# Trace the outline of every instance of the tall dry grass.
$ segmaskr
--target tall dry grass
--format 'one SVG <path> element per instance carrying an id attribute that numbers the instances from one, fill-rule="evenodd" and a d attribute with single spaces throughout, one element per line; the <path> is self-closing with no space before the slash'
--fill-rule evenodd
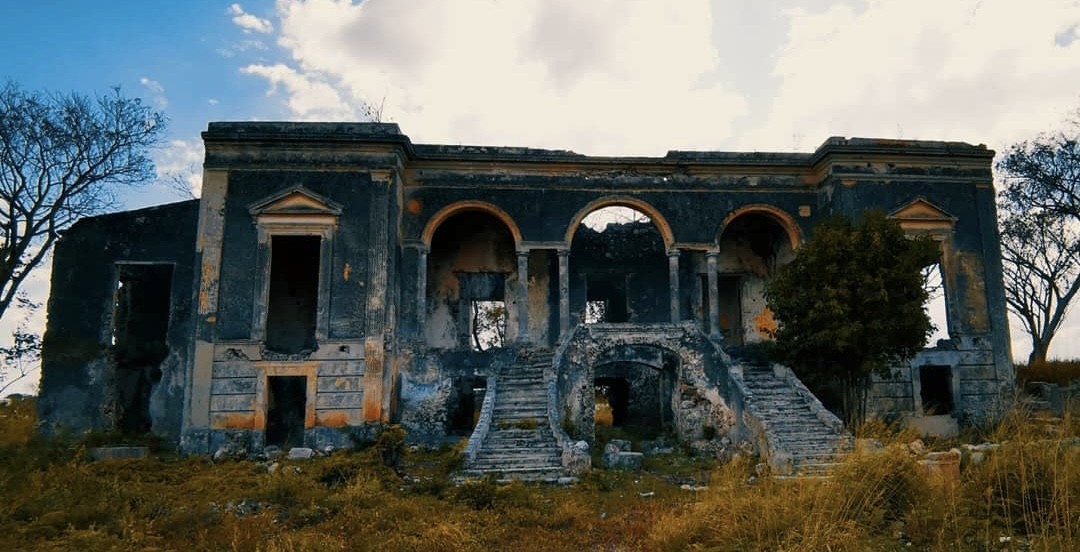
<path id="1" fill-rule="evenodd" d="M 144 460 L 88 462 L 80 445 L 64 445 L 31 438 L 33 404 L 0 405 L 0 550 L 254 550 L 258 551 L 437 550 L 1080 550 L 1080 449 L 1071 420 L 1051 439 L 1019 411 L 988 436 L 1002 446 L 978 465 L 967 454 L 958 480 L 941 479 L 928 473 L 903 445 L 912 435 L 873 429 L 887 443 L 881 452 L 852 456 L 829 479 L 776 479 L 755 477 L 752 458 L 713 468 L 704 493 L 679 488 L 690 478 L 702 483 L 702 463 L 651 456 L 644 473 L 595 470 L 573 488 L 497 484 L 483 480 L 455 486 L 447 476 L 455 464 L 455 451 L 406 453 L 397 472 L 386 467 L 379 449 L 338 454 L 305 462 L 281 462 L 273 473 L 250 461 L 217 463 L 163 453 Z"/>

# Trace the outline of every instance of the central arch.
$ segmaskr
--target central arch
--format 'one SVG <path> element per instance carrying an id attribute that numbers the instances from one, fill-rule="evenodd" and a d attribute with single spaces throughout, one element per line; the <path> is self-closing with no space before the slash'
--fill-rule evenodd
<path id="1" fill-rule="evenodd" d="M 663 388 L 665 405 L 670 405 L 670 430 L 677 440 L 686 443 L 731 434 L 736 428 L 736 416 L 726 401 L 723 388 L 727 375 L 721 352 L 692 322 L 662 328 L 611 324 L 580 325 L 556 353 L 553 363 L 557 374 L 557 402 L 554 410 L 563 416 L 563 425 L 574 429 L 575 437 L 595 442 L 596 430 L 597 378 L 626 378 L 627 373 L 613 373 L 604 368 L 622 363 L 636 365 L 642 370 L 670 373 L 670 388 Z"/>
<path id="2" fill-rule="evenodd" d="M 655 345 L 619 344 L 599 354 L 594 366 L 593 383 L 595 402 L 595 419 L 598 433 L 605 427 L 618 428 L 622 431 L 628 431 L 642 438 L 655 438 L 673 431 L 675 401 L 679 398 L 675 393 L 675 380 L 680 362 L 678 355 L 669 349 Z"/>
<path id="3" fill-rule="evenodd" d="M 647 202 L 628 196 L 609 196 L 594 200 L 577 212 L 567 228 L 565 235 L 565 242 L 568 246 L 572 244 L 573 238 L 585 217 L 597 210 L 607 207 L 627 207 L 639 211 L 647 216 L 653 223 L 662 237 L 665 249 L 670 250 L 674 247 L 675 241 L 671 227 L 666 220 L 656 208 Z"/>

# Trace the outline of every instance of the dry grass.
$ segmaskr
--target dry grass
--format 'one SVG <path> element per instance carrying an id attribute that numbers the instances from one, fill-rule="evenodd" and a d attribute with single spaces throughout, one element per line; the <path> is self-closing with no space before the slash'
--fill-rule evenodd
<path id="1" fill-rule="evenodd" d="M 943 482 L 928 476 L 902 446 L 890 444 L 882 454 L 852 458 L 829 480 L 752 479 L 752 460 L 708 468 L 702 463 L 651 456 L 646 473 L 593 472 L 574 488 L 499 485 L 483 480 L 456 487 L 447 480 L 456 453 L 406 453 L 400 467 L 404 478 L 385 467 L 376 449 L 281 465 L 273 474 L 248 461 L 211 464 L 202 458 L 184 458 L 163 453 L 146 460 L 87 462 L 80 446 L 68 447 L 32 439 L 33 404 L 18 402 L 0 408 L 0 550 L 517 550 L 1023 550 L 1080 550 L 1080 449 L 1067 437 L 1032 442 L 1030 424 L 1019 415 L 1001 424 L 994 438 L 1009 442 L 979 466 L 966 465 L 959 482 Z M 680 483 L 709 477 L 707 492 L 680 490 Z"/>
<path id="2" fill-rule="evenodd" d="M 1018 383 L 1022 385 L 1032 381 L 1037 381 L 1055 383 L 1062 385 L 1067 385 L 1074 381 L 1080 381 L 1080 359 L 1071 359 L 1067 360 L 1052 360 L 1031 365 L 1016 364 L 1016 372 Z"/>

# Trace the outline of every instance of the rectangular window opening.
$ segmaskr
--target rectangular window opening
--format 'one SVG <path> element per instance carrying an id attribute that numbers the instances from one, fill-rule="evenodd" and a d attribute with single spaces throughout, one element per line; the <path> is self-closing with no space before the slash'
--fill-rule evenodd
<path id="1" fill-rule="evenodd" d="M 947 315 L 946 290 L 944 283 L 942 263 L 935 263 L 923 268 L 923 284 L 928 296 L 924 308 L 934 327 L 934 331 L 928 338 L 926 345 L 931 348 L 938 346 L 939 341 L 950 339 Z"/>
<path id="2" fill-rule="evenodd" d="M 607 309 L 607 301 L 603 300 L 591 300 L 586 302 L 586 307 L 584 321 L 587 324 L 592 324 L 603 323 L 607 321 L 606 317 Z"/>
<path id="3" fill-rule="evenodd" d="M 149 399 L 153 389 L 162 377 L 160 365 L 168 355 L 167 335 L 171 308 L 171 289 L 173 266 L 169 264 L 118 264 L 117 269 L 117 282 L 114 297 L 113 324 L 110 342 L 115 363 L 115 425 L 122 433 L 139 434 L 149 432 L 152 422 L 149 410 Z"/>
<path id="4" fill-rule="evenodd" d="M 307 376 L 269 376 L 267 382 L 266 444 L 285 448 L 304 446 L 304 435 L 307 401 Z"/>
<path id="5" fill-rule="evenodd" d="M 952 375 L 950 366 L 940 366 L 929 365 L 920 367 L 921 396 L 924 416 L 952 414 L 954 406 L 952 390 Z"/>
<path id="6" fill-rule="evenodd" d="M 505 339 L 507 315 L 506 302 L 499 300 L 472 300 L 470 312 L 470 332 L 472 349 L 476 351 L 483 351 L 503 347 Z"/>
<path id="7" fill-rule="evenodd" d="M 286 354 L 294 354 L 314 350 L 318 305 L 318 292 L 320 264 L 321 236 L 302 236 L 276 235 L 271 237 L 271 262 L 265 339 L 268 350 Z"/>
<path id="8" fill-rule="evenodd" d="M 628 306 L 627 285 L 627 277 L 623 274 L 589 274 L 586 280 L 586 310 L 585 315 L 586 323 L 624 323 L 630 321 L 630 314 Z M 602 305 L 602 319 L 595 322 L 588 322 L 590 315 L 590 305 Z"/>

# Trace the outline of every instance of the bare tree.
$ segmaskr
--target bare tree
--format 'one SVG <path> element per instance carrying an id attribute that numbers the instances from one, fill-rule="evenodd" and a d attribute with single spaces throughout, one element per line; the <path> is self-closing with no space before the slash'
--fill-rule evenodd
<path id="1" fill-rule="evenodd" d="M 1009 309 L 1019 317 L 1033 345 L 1028 364 L 1045 362 L 1052 340 L 1061 326 L 1072 302 L 1080 291 L 1080 122 L 1073 122 L 1067 131 L 1043 135 L 1011 146 L 996 165 L 1005 185 L 998 201 L 1006 298 Z"/>
<path id="2" fill-rule="evenodd" d="M 118 89 L 99 97 L 92 98 L 75 94 L 57 94 L 27 91 L 10 81 L 0 87 L 0 319 L 4 316 L 16 297 L 19 287 L 50 252 L 61 232 L 81 217 L 98 214 L 116 205 L 116 192 L 123 187 L 145 182 L 153 177 L 155 169 L 147 151 L 159 143 L 165 128 L 166 117 L 134 99 L 124 97 Z"/>

